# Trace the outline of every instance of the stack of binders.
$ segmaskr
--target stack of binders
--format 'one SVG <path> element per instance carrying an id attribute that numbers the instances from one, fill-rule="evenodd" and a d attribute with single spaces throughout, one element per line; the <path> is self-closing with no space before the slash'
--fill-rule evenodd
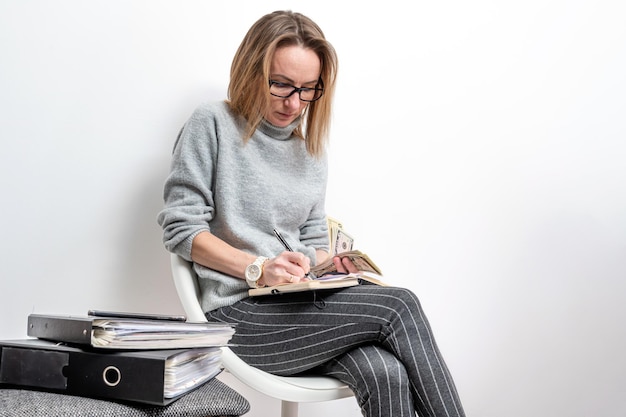
<path id="1" fill-rule="evenodd" d="M 32 314 L 28 318 L 28 339 L 0 341 L 0 384 L 28 389 L 42 390 L 80 396 L 161 405 L 167 405 L 215 377 L 221 370 L 221 347 L 226 346 L 234 333 L 234 328 L 228 324 L 206 323 L 190 323 L 177 319 L 140 315 L 111 313 L 110 316 L 64 316 Z"/>

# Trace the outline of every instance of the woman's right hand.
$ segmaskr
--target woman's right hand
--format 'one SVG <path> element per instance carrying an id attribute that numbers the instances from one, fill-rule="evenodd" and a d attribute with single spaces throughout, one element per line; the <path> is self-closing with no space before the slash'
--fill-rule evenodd
<path id="1" fill-rule="evenodd" d="M 287 283 L 293 283 L 308 280 L 305 276 L 310 271 L 310 259 L 302 253 L 298 252 L 293 252 L 285 251 L 274 258 L 267 260 L 263 266 L 263 273 L 260 283 L 267 286 L 272 286 Z"/>

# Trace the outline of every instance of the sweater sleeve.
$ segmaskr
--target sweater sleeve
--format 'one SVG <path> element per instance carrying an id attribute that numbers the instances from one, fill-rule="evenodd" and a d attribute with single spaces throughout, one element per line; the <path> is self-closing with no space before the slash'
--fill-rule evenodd
<path id="1" fill-rule="evenodd" d="M 164 189 L 164 208 L 158 215 L 157 220 L 163 229 L 163 243 L 167 250 L 177 254 L 191 261 L 191 248 L 194 237 L 202 231 L 210 231 L 209 223 L 213 217 L 215 209 L 213 192 L 211 188 L 214 178 L 214 169 L 217 152 L 217 138 L 214 118 L 200 107 L 192 115 L 180 132 L 175 144 L 171 164 L 170 173 L 165 182 Z"/>

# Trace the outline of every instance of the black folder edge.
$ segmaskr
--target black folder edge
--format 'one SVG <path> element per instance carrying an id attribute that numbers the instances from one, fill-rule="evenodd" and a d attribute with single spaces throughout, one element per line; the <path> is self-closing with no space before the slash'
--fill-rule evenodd
<path id="1" fill-rule="evenodd" d="M 138 403 L 162 406 L 168 405 L 210 381 L 222 371 L 221 364 L 218 370 L 205 381 L 174 397 L 168 398 L 164 396 L 165 361 L 174 354 L 188 349 L 125 351 L 103 351 L 88 350 L 40 339 L 20 339 L 18 340 L 0 340 L 0 387 L 42 391 L 122 402 Z M 134 382 L 131 392 L 118 386 L 124 377 L 124 384 L 128 383 L 128 376 Z M 72 369 L 72 359 L 79 364 L 76 369 Z M 102 360 L 108 365 L 102 369 Z M 20 357 L 28 361 L 15 360 Z M 154 377 L 146 377 L 150 372 Z M 95 374 L 100 378 L 90 378 Z M 70 379 L 75 375 L 76 381 Z M 121 366 L 125 362 L 126 368 Z"/>
<path id="2" fill-rule="evenodd" d="M 54 341 L 62 341 L 69 344 L 92 345 L 93 323 L 94 317 L 62 316 L 58 316 L 42 314 L 30 314 L 28 317 L 27 336 Z"/>

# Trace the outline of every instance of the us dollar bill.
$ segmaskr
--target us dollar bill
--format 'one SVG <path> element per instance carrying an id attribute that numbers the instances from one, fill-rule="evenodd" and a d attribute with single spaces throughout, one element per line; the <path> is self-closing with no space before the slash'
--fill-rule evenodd
<path id="1" fill-rule="evenodd" d="M 350 251 L 353 249 L 354 239 L 344 231 L 340 228 L 337 232 L 334 245 L 334 250 L 333 254 L 336 255 L 343 252 Z"/>
<path id="2" fill-rule="evenodd" d="M 338 255 L 342 258 L 348 258 L 360 272 L 370 272 L 379 275 L 383 275 L 379 267 L 365 254 L 357 250 L 353 250 L 349 251 L 343 252 Z M 311 271 L 315 276 L 320 277 L 326 274 L 334 274 L 338 272 L 333 262 L 332 258 L 331 256 L 328 260 L 312 268 Z"/>
<path id="3" fill-rule="evenodd" d="M 336 242 L 338 231 L 342 229 L 343 225 L 337 220 L 331 217 L 327 217 L 328 226 L 329 244 L 329 254 L 336 254 Z"/>

